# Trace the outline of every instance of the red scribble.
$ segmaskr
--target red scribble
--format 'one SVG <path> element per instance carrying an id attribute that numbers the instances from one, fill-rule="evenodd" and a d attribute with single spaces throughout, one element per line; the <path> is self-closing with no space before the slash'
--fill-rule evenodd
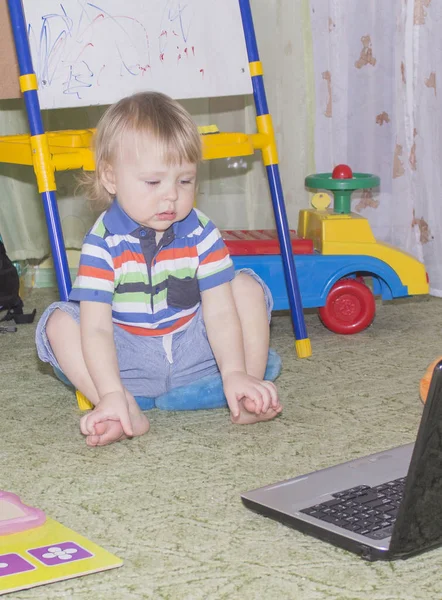
<path id="1" fill-rule="evenodd" d="M 184 51 L 185 54 L 188 59 L 188 48 L 185 48 Z"/>
<path id="2" fill-rule="evenodd" d="M 90 47 L 94 47 L 94 45 L 93 43 L 89 43 L 85 45 L 77 56 L 77 58 L 75 60 L 76 63 L 78 61 L 80 57 L 86 49 L 86 48 Z"/>
<path id="3" fill-rule="evenodd" d="M 101 74 L 104 69 L 106 65 L 103 65 L 100 70 L 97 77 L 97 86 L 100 86 L 100 80 L 99 82 Z"/>
<path id="4" fill-rule="evenodd" d="M 92 28 L 95 23 L 100 19 L 105 19 L 105 15 L 102 13 L 101 13 L 98 15 L 87 25 L 83 31 L 79 32 L 79 40 L 81 40 L 84 36 L 88 29 Z"/>
<path id="5" fill-rule="evenodd" d="M 160 56 L 159 57 L 161 62 L 165 61 L 164 60 L 164 53 L 160 53 Z"/>
<path id="6" fill-rule="evenodd" d="M 201 74 L 204 79 L 204 69 L 200 69 L 199 71 Z"/>
<path id="7" fill-rule="evenodd" d="M 178 54 L 177 61 L 178 63 L 181 58 L 182 57 L 181 54 Z"/>
<path id="8" fill-rule="evenodd" d="M 192 49 L 192 53 L 195 57 L 195 50 L 193 45 L 191 49 Z"/>
<path id="9" fill-rule="evenodd" d="M 95 22 L 99 19 L 106 19 L 104 20 L 110 19 L 115 22 L 120 19 L 126 19 L 132 21 L 141 26 L 145 33 L 147 45 L 149 44 L 149 38 L 146 29 L 141 22 L 136 18 L 124 15 L 111 15 L 113 16 L 107 15 L 107 16 L 101 13 L 90 22 L 82 32 L 80 32 L 81 37 L 83 37 L 87 30 L 92 27 Z M 120 24 L 120 26 L 124 31 L 124 29 Z"/>
<path id="10" fill-rule="evenodd" d="M 180 37 L 179 36 L 173 29 L 172 31 L 173 35 L 175 35 L 176 37 Z"/>
<path id="11" fill-rule="evenodd" d="M 159 37 L 166 36 L 166 38 L 168 34 L 166 30 L 163 30 L 160 35 Z"/>

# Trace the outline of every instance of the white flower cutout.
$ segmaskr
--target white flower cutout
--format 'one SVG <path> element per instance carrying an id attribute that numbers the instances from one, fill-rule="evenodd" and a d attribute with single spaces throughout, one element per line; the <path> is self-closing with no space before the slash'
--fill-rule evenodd
<path id="1" fill-rule="evenodd" d="M 64 550 L 59 547 L 50 547 L 46 553 L 42 555 L 44 559 L 45 558 L 57 558 L 60 560 L 70 560 L 73 554 L 77 553 L 77 549 L 73 548 L 67 548 Z"/>

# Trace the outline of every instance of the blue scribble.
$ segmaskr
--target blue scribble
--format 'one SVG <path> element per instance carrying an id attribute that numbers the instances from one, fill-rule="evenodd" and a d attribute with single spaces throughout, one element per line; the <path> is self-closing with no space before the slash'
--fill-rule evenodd
<path id="1" fill-rule="evenodd" d="M 94 74 L 89 67 L 85 61 L 81 61 L 80 66 L 82 66 L 86 69 L 82 72 L 83 71 L 74 72 L 74 68 L 72 65 L 69 70 L 69 77 L 68 81 L 64 84 L 65 88 L 63 91 L 64 94 L 71 94 L 76 95 L 78 99 L 81 99 L 80 91 L 84 90 L 84 88 L 88 88 L 92 86 L 92 81 Z"/>
<path id="2" fill-rule="evenodd" d="M 178 21 L 182 37 L 184 42 L 186 43 L 189 29 L 190 25 L 186 32 L 184 31 L 183 18 L 183 11 L 187 8 L 187 4 L 182 7 L 180 2 L 178 2 L 178 6 L 176 10 L 169 9 L 168 17 L 170 22 Z"/>
<path id="3" fill-rule="evenodd" d="M 167 0 L 163 14 L 162 24 L 165 22 L 171 24 L 177 22 L 178 28 L 183 42 L 186 44 L 188 40 L 191 23 L 191 19 L 189 19 L 189 23 L 186 29 L 184 22 L 184 12 L 189 6 L 187 3 L 183 5 L 179 0 Z M 159 46 L 160 54 L 164 54 L 168 44 L 168 35 L 171 34 L 180 37 L 173 28 L 170 32 L 167 25 L 162 27 L 162 30 L 159 37 Z"/>
<path id="4" fill-rule="evenodd" d="M 96 3 L 85 0 L 77 0 L 74 8 L 70 12 L 68 3 L 59 2 L 59 10 L 42 16 L 39 31 L 35 25 L 28 27 L 28 36 L 34 51 L 36 73 L 42 87 L 60 84 L 63 93 L 81 99 L 83 91 L 100 84 L 99 78 L 102 73 L 120 72 L 121 76 L 140 77 L 151 69 L 149 36 L 146 28 L 138 18 L 123 14 L 113 14 Z M 187 45 L 192 21 L 190 6 L 193 0 L 163 0 L 163 14 L 160 26 L 160 60 L 164 60 L 164 55 L 168 36 L 170 42 L 168 54 L 181 60 L 182 50 L 188 57 L 187 46 L 181 50 L 177 44 Z M 114 50 L 109 51 L 109 41 L 114 43 Z M 121 2 L 123 12 L 125 2 Z"/>

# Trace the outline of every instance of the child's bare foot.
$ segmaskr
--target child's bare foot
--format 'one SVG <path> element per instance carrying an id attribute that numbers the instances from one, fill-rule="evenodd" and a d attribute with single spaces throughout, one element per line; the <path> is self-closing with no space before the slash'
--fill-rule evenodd
<path id="1" fill-rule="evenodd" d="M 91 447 L 107 445 L 127 438 L 119 421 L 114 421 L 110 420 L 95 424 L 95 428 L 96 434 L 86 436 L 86 444 Z M 131 420 L 134 436 L 140 436 L 148 432 L 150 425 L 148 419 L 141 411 L 132 394 L 126 391 L 125 393 L 128 401 Z"/>
<path id="2" fill-rule="evenodd" d="M 282 412 L 282 406 L 280 403 L 274 410 L 271 406 L 265 413 L 256 414 L 254 401 L 247 398 L 245 398 L 239 402 L 240 413 L 239 416 L 235 418 L 231 415 L 231 421 L 235 424 L 252 424 L 273 419 Z"/>

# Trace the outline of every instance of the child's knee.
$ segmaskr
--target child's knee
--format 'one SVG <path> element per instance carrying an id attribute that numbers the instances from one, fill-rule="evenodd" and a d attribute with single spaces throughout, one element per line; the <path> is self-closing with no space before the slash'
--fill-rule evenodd
<path id="1" fill-rule="evenodd" d="M 264 291 L 261 285 L 255 278 L 250 275 L 242 272 L 237 274 L 232 282 L 232 286 L 234 293 L 238 293 L 242 295 L 246 294 L 249 299 L 252 294 L 255 297 L 264 298 Z"/>
<path id="2" fill-rule="evenodd" d="M 67 314 L 58 308 L 49 316 L 46 325 L 46 334 L 49 342 L 51 342 L 58 338 L 62 334 L 64 327 L 65 322 L 66 324 L 66 319 L 71 318 Z"/>

